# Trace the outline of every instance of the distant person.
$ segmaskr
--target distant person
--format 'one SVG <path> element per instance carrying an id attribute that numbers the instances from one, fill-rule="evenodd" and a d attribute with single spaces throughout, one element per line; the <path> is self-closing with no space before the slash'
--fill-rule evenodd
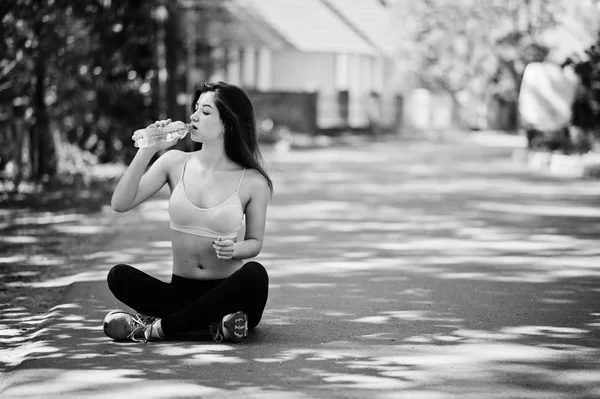
<path id="1" fill-rule="evenodd" d="M 127 212 L 153 196 L 167 183 L 170 189 L 169 212 L 173 255 L 172 281 L 164 282 L 129 265 L 119 264 L 111 269 L 107 277 L 108 286 L 115 297 L 136 311 L 136 315 L 119 310 L 108 313 L 104 321 L 104 332 L 115 340 L 149 341 L 172 338 L 191 332 L 210 332 L 216 342 L 226 341 L 240 342 L 259 324 L 268 298 L 268 275 L 264 267 L 256 261 L 243 262 L 258 255 L 263 243 L 267 208 L 272 192 L 272 182 L 260 163 L 262 159 L 257 142 L 254 109 L 246 93 L 238 87 L 222 82 L 201 85 L 193 95 L 190 136 L 194 142 L 202 143 L 201 151 L 187 152 L 169 150 L 158 158 L 145 173 L 146 168 L 155 154 L 174 145 L 178 139 L 139 149 L 115 189 L 110 203 L 116 212 Z M 155 122 L 152 126 L 162 127 L 171 123 L 167 120 Z M 245 216 L 245 234 L 239 234 Z M 137 130 L 134 136 L 144 133 Z"/>
<path id="2" fill-rule="evenodd" d="M 381 96 L 376 91 L 371 91 L 368 98 L 368 102 L 366 107 L 370 133 L 375 136 L 380 136 L 383 134 L 382 121 L 382 103 Z"/>

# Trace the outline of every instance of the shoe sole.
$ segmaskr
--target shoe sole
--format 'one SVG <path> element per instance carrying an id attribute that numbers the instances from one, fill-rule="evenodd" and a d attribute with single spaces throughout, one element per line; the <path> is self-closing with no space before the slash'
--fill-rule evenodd
<path id="1" fill-rule="evenodd" d="M 248 328 L 247 315 L 243 312 L 239 311 L 231 315 L 227 320 L 223 321 L 223 332 L 227 331 L 228 333 L 225 338 L 230 341 L 236 342 L 237 343 L 242 341 L 248 334 Z"/>

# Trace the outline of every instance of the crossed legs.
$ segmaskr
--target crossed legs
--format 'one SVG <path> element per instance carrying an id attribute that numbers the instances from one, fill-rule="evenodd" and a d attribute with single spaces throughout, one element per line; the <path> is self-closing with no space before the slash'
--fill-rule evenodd
<path id="1" fill-rule="evenodd" d="M 252 261 L 246 263 L 237 271 L 225 279 L 213 280 L 195 280 L 173 275 L 170 283 L 162 281 L 128 265 L 120 264 L 113 267 L 108 274 L 107 279 L 109 288 L 115 297 L 138 312 L 151 316 L 161 318 L 162 330 L 167 337 L 192 331 L 207 330 L 210 323 L 220 320 L 223 316 L 240 310 L 248 315 L 248 328 L 252 329 L 260 323 L 268 295 L 268 276 L 264 267 L 258 262 Z"/>

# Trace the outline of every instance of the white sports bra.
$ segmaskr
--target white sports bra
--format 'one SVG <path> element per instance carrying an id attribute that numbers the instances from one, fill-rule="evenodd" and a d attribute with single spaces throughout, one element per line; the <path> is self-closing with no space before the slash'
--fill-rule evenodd
<path id="1" fill-rule="evenodd" d="M 181 232 L 206 237 L 214 238 L 233 239 L 237 237 L 240 228 L 242 224 L 244 215 L 241 200 L 239 196 L 239 190 L 245 171 L 243 170 L 235 192 L 223 202 L 215 207 L 207 208 L 201 208 L 194 205 L 189 199 L 185 190 L 184 179 L 185 170 L 189 155 L 184 164 L 180 180 L 174 189 L 169 201 L 170 229 Z"/>

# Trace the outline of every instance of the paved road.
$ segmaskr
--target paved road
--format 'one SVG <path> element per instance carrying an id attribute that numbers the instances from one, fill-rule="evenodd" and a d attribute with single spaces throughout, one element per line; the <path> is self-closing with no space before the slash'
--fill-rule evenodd
<path id="1" fill-rule="evenodd" d="M 600 187 L 596 182 L 541 177 L 510 161 L 510 149 L 466 144 L 382 142 L 357 147 L 298 151 L 284 154 L 268 153 L 276 191 L 269 213 L 266 244 L 259 259 L 271 273 L 270 297 L 262 324 L 241 345 L 215 344 L 209 341 L 185 341 L 142 344 L 112 342 L 103 336 L 101 322 L 105 312 L 120 305 L 109 295 L 103 278 L 114 263 L 129 263 L 167 279 L 170 273 L 170 249 L 165 194 L 117 220 L 121 232 L 104 251 L 87 256 L 89 269 L 71 285 L 62 303 L 55 307 L 34 337 L 11 354 L 12 365 L 0 379 L 0 396 L 10 398 L 51 397 L 142 397 L 426 398 L 600 398 L 600 303 L 600 245 Z"/>

